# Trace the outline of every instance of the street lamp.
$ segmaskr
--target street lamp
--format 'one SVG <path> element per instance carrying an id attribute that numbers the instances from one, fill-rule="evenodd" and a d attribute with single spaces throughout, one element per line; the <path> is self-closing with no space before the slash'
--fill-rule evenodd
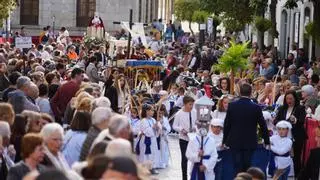
<path id="1" fill-rule="evenodd" d="M 52 18 L 53 24 L 52 28 L 53 38 L 55 38 L 55 31 L 54 33 L 55 29 L 55 14 Z"/>
<path id="2" fill-rule="evenodd" d="M 197 111 L 197 122 L 196 122 L 198 129 L 198 131 L 201 137 L 201 141 L 200 150 L 203 151 L 204 142 L 204 137 L 207 136 L 209 130 L 209 126 L 211 119 L 211 110 L 215 103 L 208 97 L 205 95 L 195 101 L 195 107 Z M 199 177 L 199 180 L 204 180 L 205 178 L 202 173 Z M 200 165 L 202 165 L 203 159 L 205 157 L 201 156 L 200 159 Z"/>

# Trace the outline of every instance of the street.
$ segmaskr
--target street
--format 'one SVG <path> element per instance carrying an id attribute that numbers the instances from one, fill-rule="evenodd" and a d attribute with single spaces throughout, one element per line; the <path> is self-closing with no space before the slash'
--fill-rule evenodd
<path id="1" fill-rule="evenodd" d="M 181 180 L 182 178 L 181 170 L 180 167 L 180 163 L 181 159 L 179 145 L 178 140 L 178 136 L 176 135 L 169 135 L 168 138 L 169 142 L 170 154 L 170 158 L 169 167 L 165 169 L 159 170 L 160 174 L 154 177 L 155 179 L 164 180 Z M 292 177 L 287 180 L 293 180 L 293 178 Z M 273 178 L 268 178 L 268 180 L 270 180 Z"/>

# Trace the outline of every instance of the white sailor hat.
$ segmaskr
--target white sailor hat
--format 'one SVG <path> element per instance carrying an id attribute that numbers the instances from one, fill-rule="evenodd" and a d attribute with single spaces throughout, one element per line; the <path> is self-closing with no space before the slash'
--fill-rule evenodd
<path id="1" fill-rule="evenodd" d="M 218 126 L 223 127 L 224 123 L 224 120 L 216 118 L 213 118 L 211 121 L 211 125 L 214 126 Z"/>
<path id="2" fill-rule="evenodd" d="M 289 121 L 281 120 L 283 121 L 278 122 L 276 125 L 277 128 L 285 128 L 292 129 L 292 127 L 291 123 L 287 122 Z"/>
<path id="3" fill-rule="evenodd" d="M 265 120 L 271 120 L 272 118 L 271 113 L 268 111 L 263 111 L 263 116 Z"/>

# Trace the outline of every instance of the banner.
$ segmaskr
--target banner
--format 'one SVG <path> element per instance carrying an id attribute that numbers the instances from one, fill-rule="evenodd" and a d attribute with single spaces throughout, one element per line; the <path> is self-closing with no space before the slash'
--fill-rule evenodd
<path id="1" fill-rule="evenodd" d="M 32 46 L 32 38 L 30 37 L 16 37 L 15 40 L 15 44 L 16 48 L 31 48 Z"/>
<path id="2" fill-rule="evenodd" d="M 121 22 L 121 24 L 122 28 L 123 28 L 131 34 L 132 38 L 132 39 L 136 39 L 140 38 L 143 45 L 146 47 L 148 46 L 145 35 L 144 27 L 143 23 L 134 23 L 134 26 L 133 24 L 132 29 L 130 29 L 129 22 Z"/>

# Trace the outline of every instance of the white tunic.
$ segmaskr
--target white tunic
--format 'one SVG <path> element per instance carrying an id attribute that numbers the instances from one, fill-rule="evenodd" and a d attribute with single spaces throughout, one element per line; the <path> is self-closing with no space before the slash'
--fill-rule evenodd
<path id="1" fill-rule="evenodd" d="M 215 179 L 215 175 L 213 170 L 217 161 L 218 156 L 216 148 L 214 139 L 209 135 L 207 135 L 204 139 L 203 141 L 204 143 L 203 147 L 204 151 L 204 156 L 210 155 L 209 156 L 211 157 L 208 159 L 203 159 L 203 164 L 206 168 L 205 173 L 205 178 L 209 180 L 213 180 Z M 191 163 L 191 171 L 189 172 L 192 172 L 192 170 L 194 163 L 200 162 L 200 157 L 198 156 L 201 146 L 201 136 L 197 134 L 196 136 L 189 141 L 186 152 L 186 156 Z"/>
<path id="2" fill-rule="evenodd" d="M 145 118 L 141 120 L 140 125 L 140 130 L 143 134 L 143 136 L 141 138 L 139 146 L 140 148 L 140 153 L 138 157 L 138 160 L 142 163 L 150 163 L 152 164 L 152 168 L 155 168 L 155 157 L 160 154 L 159 153 L 157 146 L 157 142 L 156 138 L 157 136 L 157 132 L 153 129 L 153 125 L 156 124 L 156 120 L 153 118 Z M 151 154 L 145 154 L 146 148 L 147 148 L 145 144 L 145 137 L 150 137 L 151 139 L 151 143 L 150 147 L 151 151 Z"/>
<path id="3" fill-rule="evenodd" d="M 140 119 L 137 118 L 135 119 L 130 118 L 129 121 L 132 132 L 135 137 L 134 136 L 134 141 L 133 144 L 134 142 L 133 146 L 134 144 L 133 148 L 134 146 L 135 148 L 138 141 L 138 137 L 140 134 Z"/>
<path id="4" fill-rule="evenodd" d="M 160 138 L 160 156 L 157 156 L 156 159 L 156 167 L 159 168 L 166 168 L 168 165 L 169 161 L 169 157 L 170 153 L 169 154 L 168 137 L 169 132 L 170 134 L 171 128 L 167 117 L 163 117 L 161 121 L 160 122 L 162 129 L 159 134 Z"/>
<path id="5" fill-rule="evenodd" d="M 211 132 L 208 134 L 214 139 L 216 147 L 218 151 L 221 150 L 222 142 L 223 138 L 223 134 L 221 131 L 221 133 L 217 135 Z"/>
<path id="6" fill-rule="evenodd" d="M 280 137 L 279 135 L 275 135 L 270 138 L 271 146 L 271 151 L 277 154 L 282 155 L 283 155 L 291 151 L 292 145 L 292 141 L 290 138 L 286 137 Z M 288 167 L 292 164 L 292 158 L 289 156 L 285 157 L 279 156 L 275 156 L 275 164 L 277 169 L 284 169 Z"/>

